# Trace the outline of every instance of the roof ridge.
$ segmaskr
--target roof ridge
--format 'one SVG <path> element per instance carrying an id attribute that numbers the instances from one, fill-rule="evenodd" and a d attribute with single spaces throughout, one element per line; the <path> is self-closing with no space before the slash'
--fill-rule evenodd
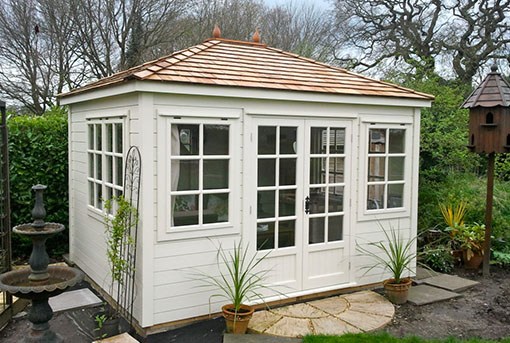
<path id="1" fill-rule="evenodd" d="M 267 47 L 267 49 L 279 52 L 283 54 L 291 56 L 325 67 L 335 70 L 343 72 L 352 76 L 360 77 L 361 78 L 383 84 L 390 87 L 395 88 L 416 94 L 421 95 L 433 100 L 436 97 L 432 96 L 431 98 L 430 94 L 425 93 L 416 91 L 412 89 L 404 87 L 388 82 L 369 77 L 358 73 L 352 72 L 344 68 L 338 67 L 331 65 L 309 58 L 293 53 L 282 50 L 277 48 Z"/>

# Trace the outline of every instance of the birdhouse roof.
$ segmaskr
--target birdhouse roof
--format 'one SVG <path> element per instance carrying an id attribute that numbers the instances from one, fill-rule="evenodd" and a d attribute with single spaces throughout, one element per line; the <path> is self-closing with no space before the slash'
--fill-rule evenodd
<path id="1" fill-rule="evenodd" d="M 61 95 L 63 97 L 91 90 L 135 80 L 224 86 L 231 87 L 243 87 L 263 89 L 327 93 L 331 94 L 377 96 L 425 100 L 434 100 L 433 96 L 357 74 L 338 67 L 328 65 L 311 59 L 270 47 L 260 43 L 229 40 L 221 38 L 212 38 L 200 44 L 99 80 L 90 84 Z"/>
<path id="2" fill-rule="evenodd" d="M 486 108 L 499 106 L 506 107 L 510 107 L 510 85 L 497 70 L 497 67 L 493 66 L 490 73 L 485 78 L 482 82 L 465 101 L 462 106 L 464 108 L 485 107 Z"/>

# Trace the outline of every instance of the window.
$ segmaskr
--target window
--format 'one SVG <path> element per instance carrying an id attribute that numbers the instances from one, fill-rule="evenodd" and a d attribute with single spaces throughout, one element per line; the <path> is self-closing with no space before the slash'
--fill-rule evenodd
<path id="1" fill-rule="evenodd" d="M 406 158 L 405 147 L 406 129 L 397 128 L 369 128 L 368 142 L 369 146 L 368 153 L 367 206 L 367 210 L 380 210 L 404 207 L 405 172 Z"/>
<path id="2" fill-rule="evenodd" d="M 88 175 L 89 205 L 96 209 L 103 210 L 103 201 L 122 194 L 123 186 L 123 156 L 124 144 L 123 133 L 124 135 L 123 123 L 121 119 L 102 119 L 88 122 Z"/>
<path id="3" fill-rule="evenodd" d="M 170 160 L 170 196 L 171 228 L 184 227 L 198 227 L 229 222 L 230 217 L 229 208 L 231 201 L 230 177 L 231 173 L 230 128 L 229 124 L 181 123 L 171 123 Z"/>

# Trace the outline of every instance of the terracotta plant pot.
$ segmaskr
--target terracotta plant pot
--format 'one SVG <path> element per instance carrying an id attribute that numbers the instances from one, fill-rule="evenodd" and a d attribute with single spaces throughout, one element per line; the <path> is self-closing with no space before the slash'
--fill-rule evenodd
<path id="1" fill-rule="evenodd" d="M 227 304 L 222 307 L 222 311 L 226 322 L 227 333 L 240 334 L 245 334 L 247 330 L 249 322 L 254 312 L 254 308 L 250 306 L 246 305 L 241 305 L 239 310 L 236 315 L 234 307 L 232 304 Z"/>
<path id="2" fill-rule="evenodd" d="M 412 278 L 403 278 L 400 283 L 394 283 L 395 279 L 389 279 L 384 281 L 383 286 L 384 284 L 385 293 L 388 299 L 394 304 L 403 304 L 407 302 L 409 289 L 412 283 Z"/>
<path id="3" fill-rule="evenodd" d="M 483 255 L 479 253 L 475 253 L 468 261 L 467 256 L 467 251 L 464 251 L 463 254 L 464 268 L 467 269 L 474 270 L 479 269 L 479 268 L 483 261 Z"/>

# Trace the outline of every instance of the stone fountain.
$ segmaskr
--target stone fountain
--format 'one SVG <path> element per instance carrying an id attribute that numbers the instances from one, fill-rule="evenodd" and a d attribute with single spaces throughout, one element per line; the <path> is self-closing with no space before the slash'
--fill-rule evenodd
<path id="1" fill-rule="evenodd" d="M 31 238 L 33 247 L 29 262 L 30 267 L 12 271 L 0 275 L 0 289 L 8 292 L 17 297 L 31 300 L 32 305 L 28 314 L 28 318 L 32 325 L 27 337 L 25 337 L 24 342 L 63 342 L 63 339 L 50 328 L 49 321 L 53 316 L 53 311 L 48 302 L 49 298 L 58 295 L 79 282 L 83 279 L 83 274 L 80 270 L 66 266 L 49 266 L 49 257 L 46 251 L 45 241 L 51 236 L 64 230 L 64 225 L 56 223 L 47 223 L 43 220 L 46 215 L 43 200 L 43 192 L 47 187 L 43 185 L 36 185 L 31 188 L 35 191 L 35 203 L 32 213 L 33 223 L 19 225 L 13 228 L 14 233 Z"/>

